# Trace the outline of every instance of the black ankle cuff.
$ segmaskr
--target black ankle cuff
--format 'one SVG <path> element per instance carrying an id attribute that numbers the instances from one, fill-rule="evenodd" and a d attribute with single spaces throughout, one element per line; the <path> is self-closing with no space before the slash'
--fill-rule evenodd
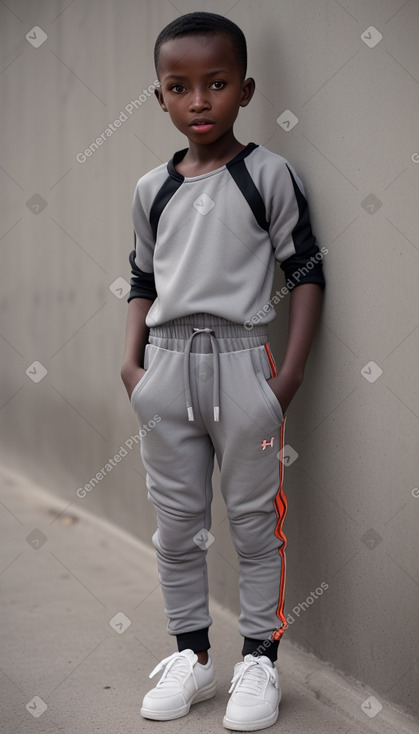
<path id="1" fill-rule="evenodd" d="M 278 658 L 278 652 L 279 640 L 274 641 L 272 640 L 263 640 L 245 637 L 242 651 L 242 655 L 252 654 L 258 656 L 266 656 L 274 663 Z"/>
<path id="2" fill-rule="evenodd" d="M 177 640 L 178 650 L 180 652 L 186 649 L 191 649 L 195 652 L 207 651 L 211 646 L 209 641 L 208 632 L 208 628 L 200 630 L 196 630 L 191 632 L 183 633 L 176 635 Z"/>

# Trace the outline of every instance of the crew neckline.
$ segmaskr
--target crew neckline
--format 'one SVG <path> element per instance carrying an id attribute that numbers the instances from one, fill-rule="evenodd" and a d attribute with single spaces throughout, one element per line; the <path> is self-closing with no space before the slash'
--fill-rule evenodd
<path id="1" fill-rule="evenodd" d="M 185 148 L 175 152 L 172 158 L 167 164 L 167 168 L 170 175 L 174 178 L 180 181 L 191 182 L 217 174 L 245 157 L 259 146 L 255 142 L 250 142 L 229 161 L 216 169 L 191 177 L 184 176 L 175 168 L 176 164 L 180 163 L 190 148 Z"/>

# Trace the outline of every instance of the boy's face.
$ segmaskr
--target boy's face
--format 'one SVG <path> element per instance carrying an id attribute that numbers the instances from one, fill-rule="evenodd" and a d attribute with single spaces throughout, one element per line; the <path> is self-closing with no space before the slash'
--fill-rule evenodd
<path id="1" fill-rule="evenodd" d="M 254 91 L 254 80 L 250 78 L 242 82 L 240 71 L 232 41 L 228 36 L 221 34 L 215 35 L 190 35 L 166 41 L 160 48 L 158 70 L 161 87 L 155 93 L 163 110 L 168 112 L 174 125 L 191 141 L 201 145 L 212 144 L 232 128 L 240 107 L 249 103 Z M 197 119 L 204 121 L 208 124 L 193 124 Z"/>

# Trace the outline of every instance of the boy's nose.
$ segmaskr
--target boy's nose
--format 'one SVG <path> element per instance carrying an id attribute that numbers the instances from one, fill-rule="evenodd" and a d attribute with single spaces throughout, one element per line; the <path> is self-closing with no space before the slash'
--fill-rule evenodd
<path id="1" fill-rule="evenodd" d="M 208 109 L 210 106 L 209 100 L 203 91 L 199 90 L 194 93 L 191 103 L 190 108 L 191 110 L 196 111 L 204 109 Z"/>

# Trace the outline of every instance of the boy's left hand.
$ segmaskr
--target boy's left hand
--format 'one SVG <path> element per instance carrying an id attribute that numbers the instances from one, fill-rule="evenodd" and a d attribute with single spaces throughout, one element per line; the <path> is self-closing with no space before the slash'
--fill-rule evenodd
<path id="1" fill-rule="evenodd" d="M 289 311 L 289 325 L 286 351 L 281 369 L 276 376 L 268 379 L 267 381 L 281 405 L 284 415 L 292 399 L 303 381 L 305 366 L 313 338 L 320 311 L 323 295 L 321 286 L 316 283 L 302 283 L 291 291 Z"/>
<path id="2" fill-rule="evenodd" d="M 301 384 L 303 378 L 295 373 L 292 373 L 280 371 L 276 376 L 268 379 L 267 381 L 278 400 L 281 406 L 283 414 L 285 415 L 291 401 Z"/>

